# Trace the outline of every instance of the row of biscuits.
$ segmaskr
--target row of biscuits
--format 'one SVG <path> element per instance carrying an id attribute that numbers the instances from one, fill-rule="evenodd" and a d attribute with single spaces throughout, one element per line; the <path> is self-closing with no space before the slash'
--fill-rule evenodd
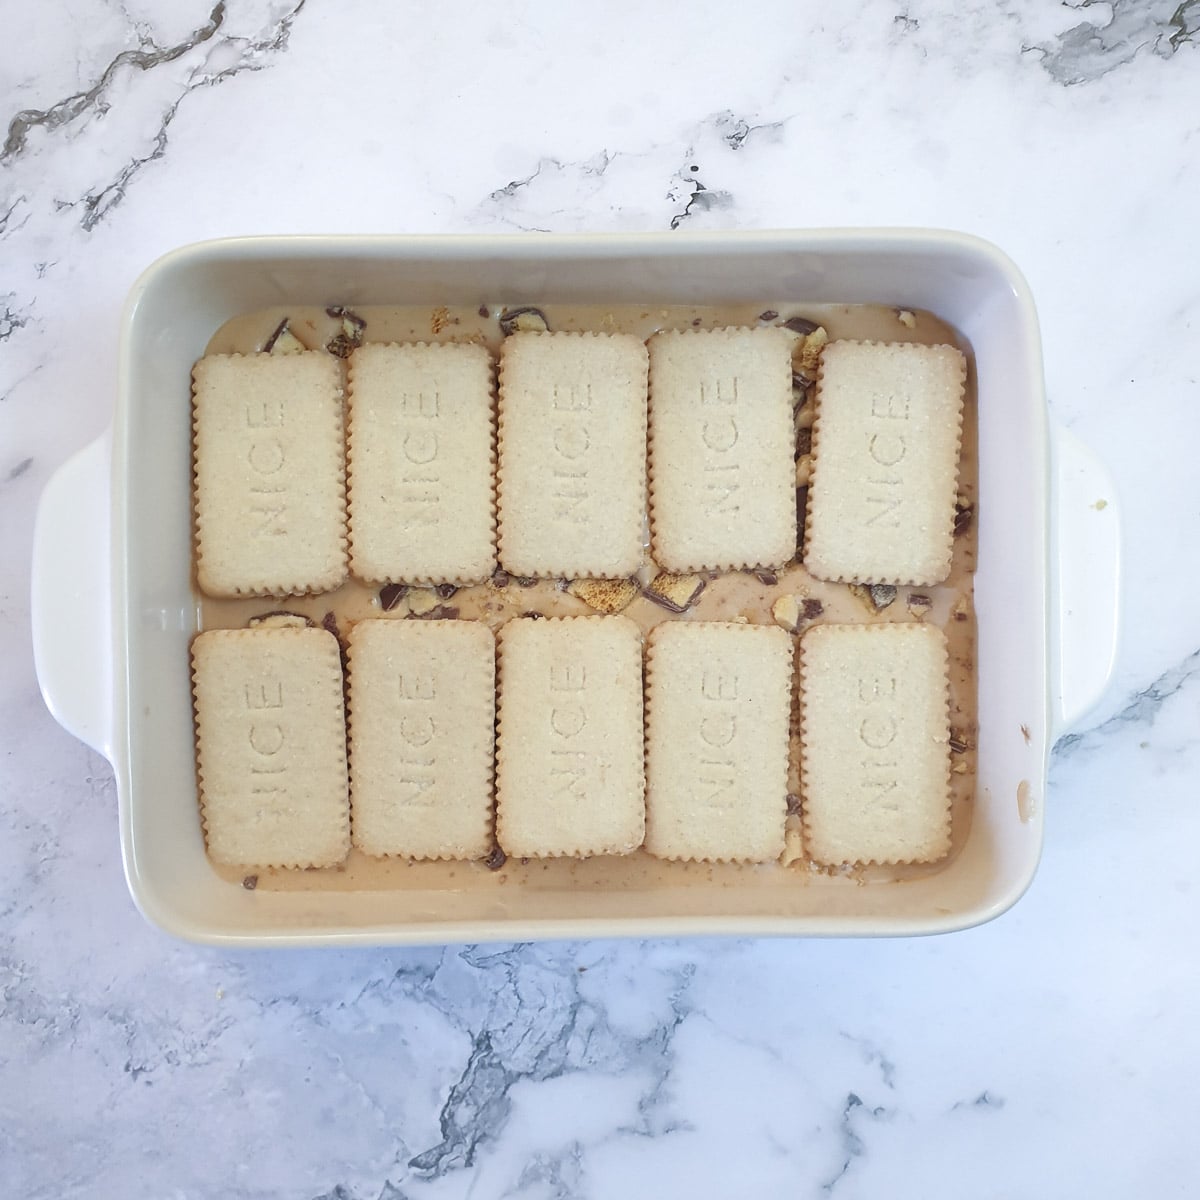
<path id="1" fill-rule="evenodd" d="M 642 565 L 648 515 L 653 559 L 669 572 L 778 566 L 794 558 L 797 546 L 792 361 L 797 335 L 778 328 L 663 331 L 646 343 L 626 334 L 515 333 L 502 343 L 497 404 L 488 349 L 470 343 L 362 344 L 348 359 L 348 424 L 344 422 L 342 364 L 325 352 L 208 356 L 193 372 L 198 580 L 212 596 L 300 594 L 334 590 L 350 572 L 363 581 L 428 584 L 481 582 L 499 565 L 518 577 L 612 579 L 631 576 Z M 834 342 L 821 355 L 804 565 L 819 579 L 878 583 L 937 584 L 949 572 L 965 363 L 951 346 Z"/>
<path id="2" fill-rule="evenodd" d="M 514 618 L 495 636 L 480 623 L 450 620 L 417 624 L 368 618 L 352 627 L 347 658 L 348 722 L 338 641 L 317 628 L 266 628 L 201 632 L 192 645 L 202 821 L 209 853 L 218 863 L 246 867 L 336 866 L 354 845 L 368 855 L 478 860 L 498 847 L 518 858 L 627 854 L 641 847 L 664 859 L 748 862 L 776 861 L 784 850 L 794 658 L 799 657 L 802 803 L 805 851 L 818 864 L 932 862 L 949 851 L 947 660 L 945 636 L 931 625 L 818 625 L 798 642 L 776 627 L 720 622 L 665 622 L 650 633 L 644 662 L 639 629 L 624 617 Z"/>

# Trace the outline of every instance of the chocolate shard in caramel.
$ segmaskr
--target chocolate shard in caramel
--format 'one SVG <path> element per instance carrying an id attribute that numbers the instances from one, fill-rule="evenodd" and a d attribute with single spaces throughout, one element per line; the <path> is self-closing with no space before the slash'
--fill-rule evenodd
<path id="1" fill-rule="evenodd" d="M 870 609 L 875 612 L 881 612 L 895 601 L 897 594 L 896 586 L 889 584 L 849 584 L 849 589 Z"/>
<path id="2" fill-rule="evenodd" d="M 920 619 L 929 613 L 932 607 L 932 600 L 929 595 L 921 593 L 912 593 L 907 597 L 906 605 L 911 615 Z"/>
<path id="3" fill-rule="evenodd" d="M 628 579 L 605 580 L 589 579 L 579 579 L 570 582 L 565 589 L 568 593 L 582 600 L 598 612 L 609 615 L 621 612 L 639 593 L 640 589 L 636 580 Z"/>
<path id="4" fill-rule="evenodd" d="M 543 311 L 534 306 L 522 306 L 510 309 L 506 308 L 499 314 L 499 324 L 502 335 L 506 337 L 515 332 L 548 332 L 551 328 Z"/>
<path id="5" fill-rule="evenodd" d="M 288 317 L 284 317 L 265 341 L 262 348 L 262 352 L 278 355 L 302 353 L 308 349 L 290 329 Z"/>
<path id="6" fill-rule="evenodd" d="M 787 319 L 783 322 L 783 327 L 794 332 L 805 336 L 812 333 L 820 327 L 818 323 L 801 316 L 794 316 Z"/>
<path id="7" fill-rule="evenodd" d="M 823 613 L 823 605 L 820 600 L 798 597 L 792 594 L 784 594 L 776 599 L 772 607 L 772 615 L 776 623 L 791 632 L 795 632 L 803 625 L 815 619 Z"/>
<path id="8" fill-rule="evenodd" d="M 955 512 L 953 530 L 955 536 L 960 536 L 966 533 L 970 528 L 974 518 L 974 505 L 960 500 L 955 504 Z"/>
<path id="9" fill-rule="evenodd" d="M 382 609 L 386 612 L 394 610 L 406 596 L 409 590 L 408 585 L 400 583 L 389 583 L 382 586 L 379 591 L 379 601 Z"/>
<path id="10" fill-rule="evenodd" d="M 695 604 L 705 587 L 706 582 L 703 576 L 695 574 L 675 574 L 661 571 L 645 589 L 647 598 L 674 613 L 682 613 Z"/>
<path id="11" fill-rule="evenodd" d="M 315 622 L 304 614 L 281 610 L 276 610 L 251 617 L 247 622 L 247 628 L 315 628 Z"/>

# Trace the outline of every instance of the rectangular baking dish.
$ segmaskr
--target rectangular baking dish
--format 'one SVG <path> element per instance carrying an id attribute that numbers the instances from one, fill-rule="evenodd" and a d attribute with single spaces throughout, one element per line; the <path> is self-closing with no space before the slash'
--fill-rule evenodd
<path id="1" fill-rule="evenodd" d="M 1011 262 L 993 246 L 966 235 L 923 230 L 833 230 L 689 235 L 243 238 L 178 249 L 152 265 L 134 285 L 123 316 L 117 403 L 111 431 L 67 463 L 48 484 L 38 512 L 33 569 L 33 624 L 38 675 L 47 704 L 63 725 L 108 758 L 116 774 L 124 865 L 132 896 L 149 921 L 187 940 L 238 945 L 435 943 L 543 938 L 711 934 L 804 935 L 911 935 L 953 930 L 993 918 L 1019 899 L 1039 864 L 1048 748 L 1104 691 L 1116 650 L 1119 506 L 1104 468 L 1070 436 L 1048 424 L 1036 313 L 1027 285 Z M 764 888 L 754 867 L 734 884 L 677 886 L 649 874 L 641 888 L 491 887 L 469 865 L 442 886 L 391 891 L 247 891 L 218 878 L 205 856 L 197 810 L 188 650 L 198 616 L 191 584 L 190 368 L 217 327 L 234 315 L 274 305 L 476 304 L 492 296 L 509 303 L 730 303 L 786 298 L 809 303 L 869 303 L 930 310 L 957 328 L 974 348 L 979 412 L 977 783 L 971 831 L 964 848 L 946 867 L 923 878 L 864 885 L 795 872 L 795 886 Z"/>

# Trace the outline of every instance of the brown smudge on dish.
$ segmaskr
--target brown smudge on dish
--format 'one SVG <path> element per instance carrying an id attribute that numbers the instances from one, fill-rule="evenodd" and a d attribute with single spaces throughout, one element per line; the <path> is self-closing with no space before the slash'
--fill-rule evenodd
<path id="1" fill-rule="evenodd" d="M 1032 795 L 1031 783 L 1027 780 L 1021 780 L 1018 786 L 1016 797 L 1019 817 L 1022 823 L 1028 823 L 1033 816 L 1036 808 L 1036 803 Z"/>
<path id="2" fill-rule="evenodd" d="M 1028 725 L 1024 724 L 1020 724 L 1020 732 L 1026 745 L 1030 745 L 1032 740 L 1031 735 L 1031 731 Z"/>

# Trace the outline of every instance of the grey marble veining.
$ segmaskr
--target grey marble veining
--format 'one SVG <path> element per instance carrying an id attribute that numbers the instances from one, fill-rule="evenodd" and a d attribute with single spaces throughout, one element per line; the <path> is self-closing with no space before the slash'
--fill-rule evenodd
<path id="1" fill-rule="evenodd" d="M 1068 4 L 868 0 L 863 5 L 511 6 L 396 11 L 362 0 L 50 1 L 11 15 L 0 67 L 0 659 L 0 1178 L 4 1194 L 29 1200 L 119 1196 L 395 1200 L 455 1197 L 953 1197 L 1190 1195 L 1200 1174 L 1190 1070 L 1200 1057 L 1195 1011 L 1200 678 L 1193 448 L 1200 442 L 1194 349 L 1200 312 L 1193 238 L 1200 185 L 1200 6 L 1192 0 Z M 110 767 L 56 727 L 39 700 L 30 651 L 28 567 L 36 497 L 54 469 L 109 422 L 120 304 L 138 272 L 161 252 L 204 237 L 244 233 L 720 228 L 915 223 L 971 230 L 1005 247 L 1029 277 L 1040 307 L 1052 412 L 1112 465 L 1126 526 L 1124 639 L 1112 691 L 1089 725 L 1062 739 L 1052 759 L 1044 861 L 1032 890 L 1006 917 L 972 932 L 919 941 L 667 941 L 256 954 L 181 946 L 146 926 L 124 890 Z"/>

